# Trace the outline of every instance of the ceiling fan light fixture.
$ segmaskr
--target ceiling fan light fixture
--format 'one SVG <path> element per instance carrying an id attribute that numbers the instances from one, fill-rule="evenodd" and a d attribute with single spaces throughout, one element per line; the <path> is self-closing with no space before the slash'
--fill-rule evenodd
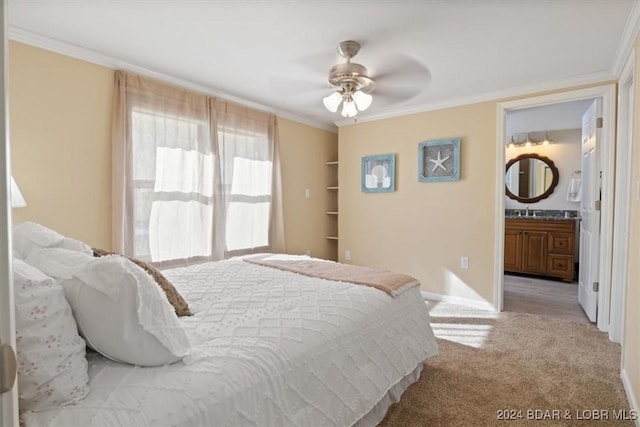
<path id="1" fill-rule="evenodd" d="M 372 102 L 372 97 L 371 95 L 358 90 L 352 96 L 358 110 L 360 111 L 364 111 L 369 108 Z"/>
<path id="2" fill-rule="evenodd" d="M 323 99 L 323 103 L 326 108 L 331 112 L 333 113 L 337 112 L 339 106 L 343 99 L 342 94 L 336 91 L 337 92 L 334 92 L 330 95 L 324 98 Z"/>
<path id="3" fill-rule="evenodd" d="M 351 62 L 352 58 L 357 55 L 361 45 L 357 41 L 348 40 L 340 43 L 337 48 L 338 52 L 347 62 L 337 64 L 330 68 L 329 73 L 329 83 L 336 88 L 337 92 L 326 97 L 322 100 L 325 106 L 330 112 L 336 112 L 342 101 L 343 105 L 341 113 L 342 116 L 351 118 L 356 116 L 359 111 L 363 111 L 369 108 L 372 102 L 372 97 L 370 94 L 373 90 L 375 86 L 374 80 L 369 77 L 367 68 L 363 65 Z"/>
<path id="4" fill-rule="evenodd" d="M 341 114 L 342 116 L 350 118 L 356 116 L 358 111 L 356 107 L 356 104 L 350 96 L 347 100 L 346 98 L 343 104 L 343 108 Z"/>

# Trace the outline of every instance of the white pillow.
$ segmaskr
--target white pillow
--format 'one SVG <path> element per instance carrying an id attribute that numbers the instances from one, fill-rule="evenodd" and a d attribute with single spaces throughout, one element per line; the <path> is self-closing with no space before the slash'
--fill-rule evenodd
<path id="1" fill-rule="evenodd" d="M 21 409 L 38 411 L 78 402 L 84 398 L 89 392 L 85 343 L 78 334 L 77 327 L 70 308 L 60 284 L 33 267 L 14 257 L 13 264 L 13 272 L 15 295 L 18 373 L 19 405 Z"/>
<path id="2" fill-rule="evenodd" d="M 45 271 L 60 279 L 82 335 L 89 346 L 112 360 L 142 366 L 158 366 L 176 362 L 189 353 L 190 348 L 188 339 L 177 317 L 164 292 L 143 269 L 122 256 L 89 257 L 69 250 L 53 248 L 34 252 L 28 259 Z"/>
<path id="3" fill-rule="evenodd" d="M 40 224 L 29 222 L 25 222 L 13 227 L 13 241 L 14 253 L 22 259 L 26 259 L 30 255 L 32 251 L 43 248 L 49 248 L 60 247 L 92 255 L 93 252 L 90 246 L 78 240 L 66 237 Z"/>
<path id="4" fill-rule="evenodd" d="M 37 268 L 45 274 L 58 280 L 68 279 L 72 278 L 75 272 L 83 268 L 86 264 L 94 259 L 93 255 L 88 255 L 84 253 L 62 248 L 46 248 L 42 249 L 33 249 L 25 260 L 27 263 Z"/>
<path id="5" fill-rule="evenodd" d="M 93 256 L 93 251 L 91 247 L 87 244 L 81 241 L 71 238 L 66 237 L 62 243 L 57 246 L 58 248 L 62 248 L 71 250 L 83 253 L 87 255 Z"/>

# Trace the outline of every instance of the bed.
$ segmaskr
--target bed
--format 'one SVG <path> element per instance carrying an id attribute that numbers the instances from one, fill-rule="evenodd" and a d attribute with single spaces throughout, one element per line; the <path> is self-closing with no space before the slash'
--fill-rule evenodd
<path id="1" fill-rule="evenodd" d="M 192 348 L 191 353 L 180 362 L 160 367 L 140 367 L 114 362 L 92 351 L 87 352 L 90 393 L 79 403 L 45 411 L 22 413 L 26 427 L 64 426 L 374 426 L 382 420 L 389 405 L 398 400 L 403 391 L 420 377 L 424 360 L 437 354 L 437 345 L 429 323 L 428 313 L 417 285 L 394 297 L 372 287 L 319 279 L 249 263 L 239 258 L 162 271 L 189 303 L 193 316 L 180 318 Z"/>

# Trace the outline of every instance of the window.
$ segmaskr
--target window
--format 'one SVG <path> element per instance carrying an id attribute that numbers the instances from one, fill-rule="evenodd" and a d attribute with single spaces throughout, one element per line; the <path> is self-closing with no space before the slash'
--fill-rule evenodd
<path id="1" fill-rule="evenodd" d="M 271 145 L 267 135 L 224 131 L 219 131 L 218 137 L 219 141 L 223 141 L 221 155 L 223 162 L 226 166 L 225 175 L 229 193 L 225 229 L 225 242 L 228 253 L 263 248 L 269 247 L 269 230 L 271 207 L 272 177 L 272 163 Z"/>
<path id="2" fill-rule="evenodd" d="M 134 249 L 136 257 L 155 262 L 162 262 L 212 256 L 212 247 L 214 160 L 208 139 L 207 123 L 188 117 L 165 115 L 141 109 L 134 109 L 131 116 L 134 207 Z"/>
<path id="3" fill-rule="evenodd" d="M 279 191 L 279 171 L 274 169 L 277 154 L 275 116 L 119 71 L 116 75 L 116 101 L 114 105 L 114 240 L 116 250 L 164 266 L 180 265 L 257 251 L 278 251 L 284 248 Z M 275 211 L 277 220 L 272 220 Z"/>

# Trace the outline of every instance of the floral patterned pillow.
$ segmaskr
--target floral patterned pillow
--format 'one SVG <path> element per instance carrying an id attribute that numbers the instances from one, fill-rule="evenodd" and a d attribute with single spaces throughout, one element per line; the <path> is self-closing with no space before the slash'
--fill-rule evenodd
<path id="1" fill-rule="evenodd" d="M 13 270 L 16 310 L 16 330 L 18 372 L 19 405 L 21 410 L 30 410 L 39 411 L 77 402 L 83 399 L 89 392 L 87 365 L 84 340 L 79 336 L 77 326 L 61 285 L 34 267 L 14 257 Z"/>

